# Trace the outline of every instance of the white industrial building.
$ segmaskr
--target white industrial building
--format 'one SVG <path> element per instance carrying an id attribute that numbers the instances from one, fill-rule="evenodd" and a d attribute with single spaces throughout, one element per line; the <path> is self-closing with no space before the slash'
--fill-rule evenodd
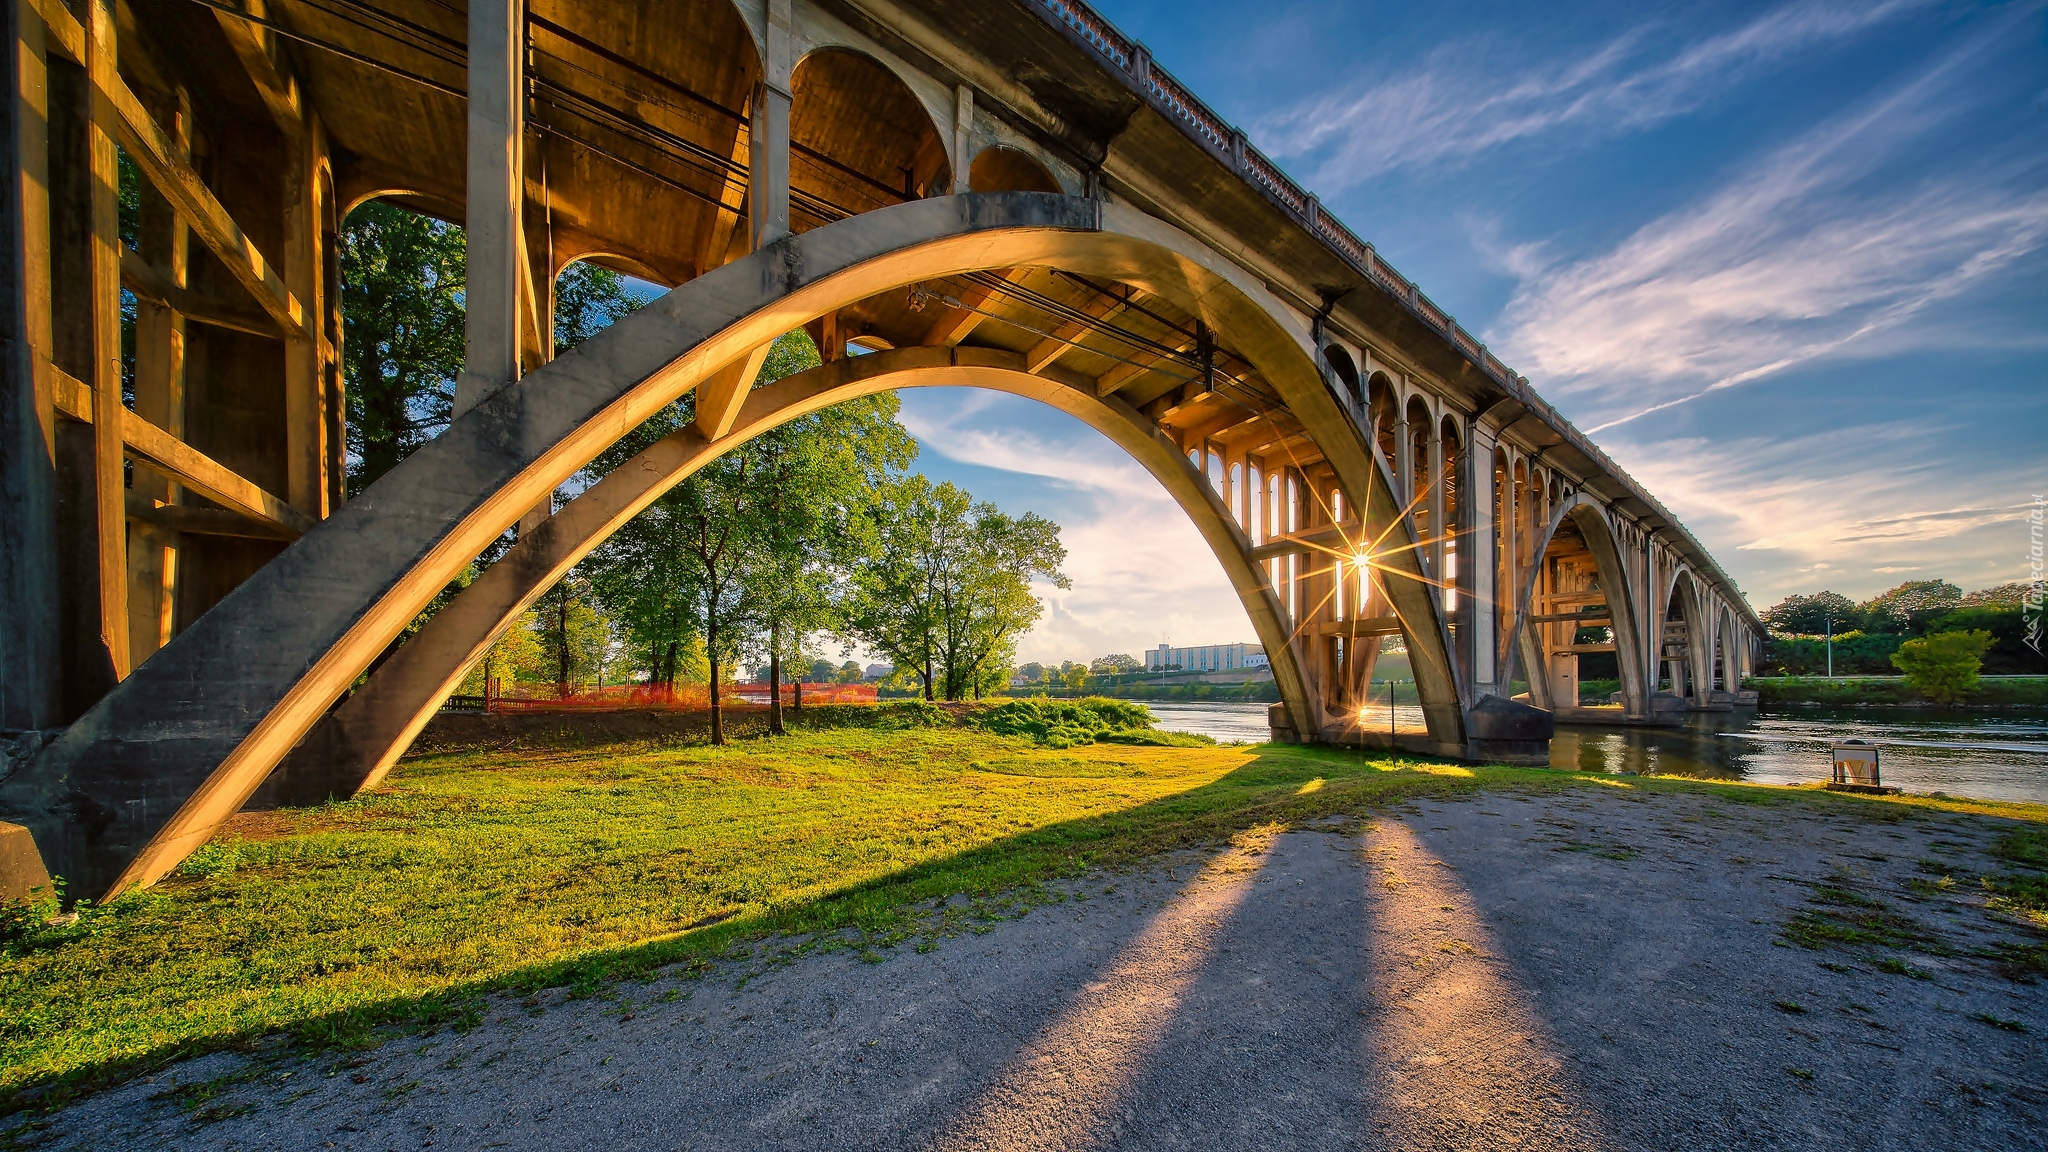
<path id="1" fill-rule="evenodd" d="M 1165 643 L 1145 653 L 1145 668 L 1148 672 L 1168 670 L 1203 672 L 1267 668 L 1269 663 L 1261 645 L 1241 643 L 1183 647 L 1174 647 Z"/>

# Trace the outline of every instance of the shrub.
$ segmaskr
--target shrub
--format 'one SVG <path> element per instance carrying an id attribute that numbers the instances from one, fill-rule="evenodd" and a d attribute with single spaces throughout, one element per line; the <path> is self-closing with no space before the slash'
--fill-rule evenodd
<path id="1" fill-rule="evenodd" d="M 2027 674 L 2048 671 L 2048 662 L 2026 645 L 2027 625 L 2023 609 L 2018 606 L 1984 605 L 1966 605 L 1933 621 L 1928 628 L 1929 633 L 1987 631 L 1993 639 L 1983 658 L 1983 671 L 1988 674 Z"/>
<path id="2" fill-rule="evenodd" d="M 1061 749 L 1088 744 L 1117 735 L 1150 731 L 1154 719 L 1145 705 L 1099 697 L 1071 701 L 1036 698 L 1011 700 L 973 714 L 970 722 L 996 735 L 1024 735 L 1050 748 Z"/>
<path id="3" fill-rule="evenodd" d="M 1889 658 L 1904 639 L 1899 634 L 1851 632 L 1836 634 L 1833 643 L 1833 669 L 1836 676 L 1888 674 L 1894 670 Z M 1763 667 L 1773 673 L 1783 675 L 1820 675 L 1826 671 L 1828 644 L 1824 639 L 1809 637 L 1782 637 L 1773 635 L 1766 639 Z"/>
<path id="4" fill-rule="evenodd" d="M 1892 663 L 1906 675 L 1907 683 L 1936 703 L 1948 704 L 1977 685 L 1983 654 L 1991 642 L 1991 635 L 1983 630 L 1939 633 L 1906 641 L 1891 657 Z"/>

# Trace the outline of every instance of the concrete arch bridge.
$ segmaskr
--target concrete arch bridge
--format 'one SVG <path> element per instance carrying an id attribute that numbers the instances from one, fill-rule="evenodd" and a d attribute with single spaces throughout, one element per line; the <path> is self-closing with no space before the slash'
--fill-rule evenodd
<path id="1" fill-rule="evenodd" d="M 5 372 L 1 372 L 0 725 L 12 734 L 1 798 L 15 883 L 45 865 L 84 896 L 154 882 L 260 792 L 282 802 L 349 793 L 384 773 L 478 654 L 568 566 L 704 460 L 793 415 L 876 389 L 962 383 L 1032 397 L 1078 417 L 1142 463 L 1192 518 L 1238 592 L 1278 680 L 1277 738 L 1362 744 L 1389 739 L 1357 720 L 1386 638 L 1405 641 L 1428 726 L 1396 737 L 1407 748 L 1466 759 L 1543 762 L 1555 718 L 1578 718 L 1577 662 L 1611 651 L 1623 697 L 1609 718 L 1648 723 L 1664 711 L 1726 706 L 1762 631 L 1732 583 L 1676 520 L 1511 371 L 1129 40 L 1074 0 L 682 0 L 660 5 L 544 0 L 399 5 L 386 0 L 15 0 L 10 11 Z M 356 205 L 380 198 L 466 226 L 467 347 L 450 422 L 372 487 L 348 499 L 339 224 Z M 670 294 L 564 355 L 552 356 L 555 277 L 583 260 L 671 285 Z M 698 419 L 555 509 L 556 488 L 656 410 L 693 389 Z M 394 641 L 459 570 L 516 524 L 518 544 L 404 645 Z M 827 363 L 769 387 L 750 388 L 768 343 L 807 326 Z M 143 178 L 131 211 L 119 201 L 123 154 Z M 121 357 L 123 292 L 133 304 L 131 365 Z M 371 348 L 365 362 L 396 372 L 403 355 Z"/>

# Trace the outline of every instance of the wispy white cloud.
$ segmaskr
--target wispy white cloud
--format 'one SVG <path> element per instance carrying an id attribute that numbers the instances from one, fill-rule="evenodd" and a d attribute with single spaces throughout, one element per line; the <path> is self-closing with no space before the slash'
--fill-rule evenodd
<path id="1" fill-rule="evenodd" d="M 1926 0 L 1849 3 L 1808 0 L 1787 5 L 1719 35 L 1691 37 L 1686 29 L 1645 24 L 1624 31 L 1575 59 L 1543 63 L 1515 73 L 1501 66 L 1499 51 L 1476 41 L 1446 46 L 1429 55 L 1417 69 L 1330 94 L 1260 119 L 1255 133 L 1260 145 L 1283 159 L 1308 161 L 1310 183 L 1328 196 L 1400 168 L 1425 168 L 1464 163 L 1511 142 L 1570 131 L 1579 139 L 1634 131 L 1699 108 L 1754 70 L 1851 37 L 1925 4 Z"/>
<path id="2" fill-rule="evenodd" d="M 1058 421 L 1064 428 L 1020 426 L 1013 399 L 948 391 L 907 395 L 901 419 L 927 450 L 955 462 L 1037 478 L 1056 501 L 1072 588 L 1036 587 L 1048 611 L 1019 646 L 1020 661 L 1086 660 L 1115 651 L 1135 655 L 1169 637 L 1179 644 L 1251 640 L 1252 628 L 1222 569 L 1190 521 L 1154 478 L 1110 441 L 1077 422 Z"/>
<path id="3" fill-rule="evenodd" d="M 2012 23 L 2008 19 L 1970 39 L 1885 98 L 1810 130 L 1696 203 L 1651 221 L 1610 251 L 1575 260 L 1550 262 L 1540 244 L 1508 251 L 1503 263 L 1522 279 L 1502 317 L 1506 332 L 1496 343 L 1549 391 L 1594 401 L 1591 433 L 1826 357 L 1868 352 L 1885 336 L 1896 349 L 1899 333 L 1936 303 L 1967 292 L 2048 242 L 2048 191 L 2041 190 L 2037 159 L 2024 159 L 2020 171 L 1998 171 L 1993 165 L 1931 177 L 1902 177 L 1896 170 L 1930 134 L 1970 114 L 1969 66 Z"/>
<path id="4" fill-rule="evenodd" d="M 1951 579 L 1972 588 L 2024 576 L 2030 462 L 1969 468 L 1913 451 L 1917 445 L 1968 434 L 1965 428 L 1932 426 L 1919 420 L 1896 420 L 1789 437 L 1757 435 L 1736 439 L 1608 440 L 1607 450 L 1704 540 L 1759 608 L 1791 592 L 1811 592 L 1822 582 L 1860 599 L 1895 583 L 1904 573 Z"/>

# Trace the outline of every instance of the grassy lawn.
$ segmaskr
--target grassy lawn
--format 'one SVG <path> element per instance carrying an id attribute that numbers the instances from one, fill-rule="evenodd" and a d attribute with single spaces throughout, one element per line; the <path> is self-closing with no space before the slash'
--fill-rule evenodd
<path id="1" fill-rule="evenodd" d="M 350 1046 L 378 1038 L 381 1024 L 467 1020 L 482 991 L 567 986 L 589 989 L 677 962 L 701 962 L 771 933 L 833 933 L 849 947 L 882 948 L 938 930 L 926 902 L 953 894 L 996 895 L 1093 866 L 1132 862 L 1179 845 L 1214 843 L 1245 827 L 1376 808 L 1422 794 L 1447 795 L 1485 787 L 1705 789 L 1757 802 L 1899 807 L 1818 792 L 1385 760 L 1322 748 L 1089 745 L 1063 750 L 961 727 L 803 731 L 716 747 L 650 743 L 570 750 L 439 754 L 407 761 L 376 794 L 319 808 L 247 814 L 164 883 L 58 926 L 0 941 L 0 1111 L 24 1089 L 118 1077 L 156 1062 L 282 1033 L 317 1044 Z M 2040 807 L 1915 799 L 1906 804 L 2042 819 Z"/>

